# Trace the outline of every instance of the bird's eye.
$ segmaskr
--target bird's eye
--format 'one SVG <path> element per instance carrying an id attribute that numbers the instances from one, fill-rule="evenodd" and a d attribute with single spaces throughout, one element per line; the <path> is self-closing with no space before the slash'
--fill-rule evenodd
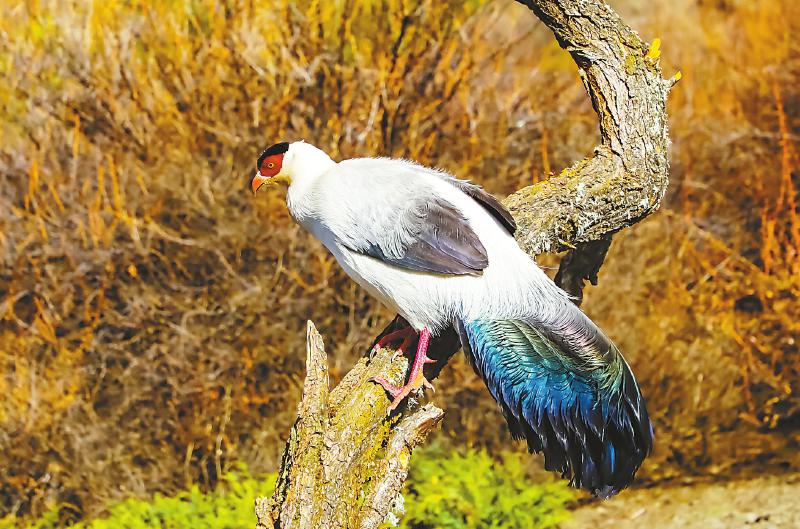
<path id="1" fill-rule="evenodd" d="M 274 167 L 274 163 L 270 162 L 267 165 L 267 167 L 271 169 L 272 168 Z"/>

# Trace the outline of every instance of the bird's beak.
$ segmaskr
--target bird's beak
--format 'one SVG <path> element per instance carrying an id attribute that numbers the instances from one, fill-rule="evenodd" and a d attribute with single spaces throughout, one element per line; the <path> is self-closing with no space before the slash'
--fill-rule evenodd
<path id="1" fill-rule="evenodd" d="M 251 186 L 254 196 L 260 188 L 267 183 L 271 178 L 263 176 L 257 172 L 254 176 L 251 182 Z"/>

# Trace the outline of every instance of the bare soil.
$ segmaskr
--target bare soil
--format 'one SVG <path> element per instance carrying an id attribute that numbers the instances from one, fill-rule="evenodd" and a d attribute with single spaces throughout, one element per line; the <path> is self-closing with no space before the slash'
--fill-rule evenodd
<path id="1" fill-rule="evenodd" d="M 615 529 L 776 529 L 800 529 L 800 473 L 718 483 L 701 483 L 677 486 L 665 486 L 625 491 L 613 499 L 584 505 L 575 510 L 573 518 L 563 529 L 575 529 L 611 527 Z"/>

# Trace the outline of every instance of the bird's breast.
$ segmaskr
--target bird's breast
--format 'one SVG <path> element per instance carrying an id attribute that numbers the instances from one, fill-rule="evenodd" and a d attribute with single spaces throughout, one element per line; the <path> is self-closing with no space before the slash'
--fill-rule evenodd
<path id="1" fill-rule="evenodd" d="M 323 223 L 312 221 L 300 222 L 328 249 L 342 268 L 352 279 L 385 305 L 401 314 L 411 325 L 419 330 L 426 327 L 433 332 L 446 328 L 452 322 L 454 297 L 445 286 L 446 277 L 407 270 L 384 262 L 378 259 L 353 251 L 340 242 L 336 237 Z"/>

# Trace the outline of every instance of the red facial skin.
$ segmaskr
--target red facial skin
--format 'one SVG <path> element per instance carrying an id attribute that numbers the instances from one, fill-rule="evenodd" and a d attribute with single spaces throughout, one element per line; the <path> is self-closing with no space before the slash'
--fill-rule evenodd
<path id="1" fill-rule="evenodd" d="M 254 176 L 251 182 L 251 187 L 254 194 L 263 185 L 271 178 L 277 175 L 281 171 L 284 154 L 282 153 L 269 156 L 263 160 L 258 174 Z"/>
<path id="2" fill-rule="evenodd" d="M 269 156 L 263 160 L 260 169 L 259 167 L 259 172 L 262 176 L 267 177 L 273 177 L 279 173 L 281 169 L 284 155 L 283 153 Z"/>

